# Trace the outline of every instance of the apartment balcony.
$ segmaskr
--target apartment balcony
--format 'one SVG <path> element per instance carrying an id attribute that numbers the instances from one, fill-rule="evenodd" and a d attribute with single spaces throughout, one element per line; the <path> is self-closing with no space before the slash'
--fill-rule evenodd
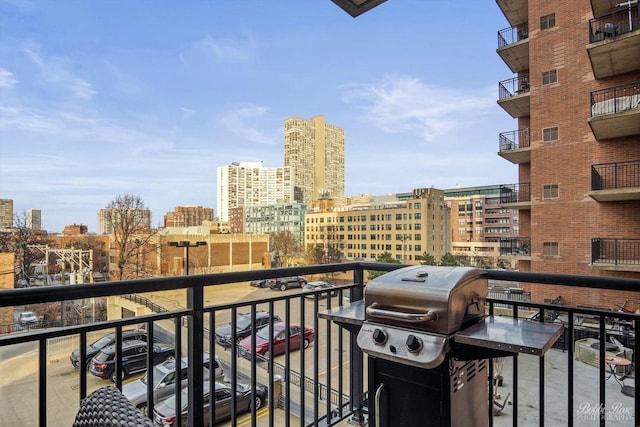
<path id="1" fill-rule="evenodd" d="M 629 84 L 591 92 L 591 117 L 589 120 L 589 124 L 596 139 L 601 140 L 631 136 L 640 134 L 640 82 L 637 82 Z"/>
<path id="2" fill-rule="evenodd" d="M 211 411 L 205 420 L 204 380 L 208 374 L 201 369 L 205 352 L 219 356 L 225 377 L 233 391 L 241 383 L 250 385 L 252 390 L 261 385 L 268 386 L 268 395 L 261 408 L 250 407 L 246 413 L 238 414 L 232 402 L 230 425 L 275 426 L 289 425 L 312 426 L 374 425 L 368 418 L 369 404 L 376 404 L 368 395 L 368 373 L 371 365 L 356 342 L 357 316 L 349 324 L 337 324 L 320 315 L 334 308 L 354 309 L 362 304 L 365 270 L 391 271 L 403 265 L 371 263 L 340 264 L 176 277 L 24 289 L 7 289 L 0 291 L 0 308 L 29 307 L 42 303 L 57 304 L 106 296 L 113 304 L 138 302 L 137 316 L 102 322 L 52 328 L 8 328 L 0 338 L 2 376 L 0 380 L 0 425 L 71 426 L 83 397 L 110 383 L 94 377 L 85 370 L 72 368 L 67 358 L 73 348 L 85 349 L 93 336 L 115 331 L 118 343 L 124 330 L 141 326 L 148 332 L 148 345 L 166 340 L 175 343 L 175 358 L 189 357 L 187 382 L 189 425 L 213 424 Z M 621 380 L 627 393 L 640 387 L 640 380 L 630 363 L 613 379 L 604 357 L 616 355 L 631 361 L 640 350 L 640 343 L 633 338 L 640 328 L 640 315 L 603 308 L 586 308 L 492 295 L 487 298 L 487 315 L 518 318 L 534 317 L 540 322 L 564 323 L 565 331 L 546 355 L 543 363 L 536 357 L 504 351 L 502 364 L 488 363 L 488 371 L 481 372 L 491 397 L 485 411 L 488 425 L 515 425 L 523 419 L 536 420 L 538 425 L 545 426 L 545 414 L 554 413 L 550 425 L 572 425 L 581 405 L 591 401 L 594 408 L 606 408 L 589 416 L 620 415 L 611 405 L 624 409 L 623 425 L 633 425 L 640 410 L 640 401 L 621 392 Z M 265 357 L 252 352 L 249 358 L 234 345 L 224 347 L 215 340 L 215 328 L 231 320 L 231 332 L 235 330 L 236 315 L 247 312 L 254 320 L 258 311 L 280 314 L 285 324 L 303 323 L 314 328 L 316 337 L 309 347 L 286 345 L 282 356 Z M 321 293 L 303 294 L 296 290 L 282 292 L 265 289 L 261 297 L 249 296 L 228 302 L 230 289 L 250 288 L 247 281 L 287 276 L 339 273 L 353 273 L 353 283 L 337 287 L 339 295 L 326 298 Z M 492 287 L 501 286 L 515 294 L 514 282 L 549 284 L 574 293 L 576 288 L 630 291 L 636 289 L 637 281 L 628 279 L 485 270 Z M 183 306 L 155 296 L 158 291 L 183 294 L 186 301 Z M 620 341 L 615 352 L 596 338 L 604 334 Z M 152 396 L 155 370 L 147 370 L 147 397 Z M 509 251 L 525 250 L 524 238 L 509 246 Z M 101 405 L 94 410 L 116 412 L 120 408 Z M 256 327 L 252 325 L 249 339 L 255 349 Z M 160 306 L 151 311 L 145 301 L 160 301 Z M 84 350 L 80 352 L 80 366 L 86 366 L 87 354 Z M 481 351 L 467 356 L 486 360 L 487 354 Z M 146 409 L 150 414 L 157 405 L 147 398 Z M 114 388 L 122 390 L 123 382 L 118 374 Z M 180 387 L 172 385 L 172 392 L 178 401 Z M 488 380 L 499 376 L 507 381 L 503 384 Z M 122 360 L 117 358 L 116 371 L 122 370 Z M 596 319 L 587 328 L 583 318 Z M 117 354 L 122 353 L 122 345 L 116 344 Z M 148 356 L 146 366 L 151 366 L 153 360 Z M 231 342 L 237 341 L 232 332 Z"/>
<path id="3" fill-rule="evenodd" d="M 609 163 L 592 165 L 591 174 L 591 190 L 588 195 L 599 202 L 609 202 L 635 200 L 640 200 L 640 161 L 629 161 L 625 162 Z"/>
<path id="4" fill-rule="evenodd" d="M 496 0 L 497 5 L 501 10 L 510 24 L 514 25 L 529 21 L 528 20 L 528 0 Z"/>
<path id="5" fill-rule="evenodd" d="M 603 270 L 640 272 L 640 239 L 597 238 L 592 238 L 592 260 L 591 267 L 597 269 Z"/>
<path id="6" fill-rule="evenodd" d="M 633 71 L 640 70 L 640 4 L 635 6 L 622 8 L 612 13 L 593 19 L 589 21 L 589 43 L 587 50 L 595 78 L 601 79 Z"/>
<path id="7" fill-rule="evenodd" d="M 500 238 L 500 257 L 515 257 L 519 259 L 527 260 L 531 260 L 531 239 L 526 237 L 520 237 L 516 238 Z"/>
<path id="8" fill-rule="evenodd" d="M 521 183 L 517 184 L 505 184 L 500 186 L 500 208 L 507 208 L 523 210 L 527 210 L 531 209 L 531 202 L 530 183 Z"/>
<path id="9" fill-rule="evenodd" d="M 516 77 L 499 82 L 499 97 L 498 104 L 508 113 L 514 118 L 518 118 L 525 117 L 530 115 L 530 90 L 529 77 L 528 73 L 521 73 Z"/>
<path id="10" fill-rule="evenodd" d="M 505 132 L 499 134 L 499 150 L 498 155 L 514 164 L 519 164 L 530 163 L 531 152 L 529 128 L 526 128 L 517 130 Z"/>
<path id="11" fill-rule="evenodd" d="M 525 71 L 529 69 L 529 50 L 528 23 L 525 22 L 516 26 L 504 29 L 498 32 L 498 47 L 497 52 L 512 72 L 517 73 Z"/>

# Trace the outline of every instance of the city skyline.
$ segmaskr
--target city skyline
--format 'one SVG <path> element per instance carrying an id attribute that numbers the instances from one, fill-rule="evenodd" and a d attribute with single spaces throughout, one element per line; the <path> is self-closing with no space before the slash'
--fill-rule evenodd
<path id="1" fill-rule="evenodd" d="M 156 5 L 149 2 L 79 5 L 69 2 L 0 0 L 2 26 L 0 58 L 0 198 L 13 199 L 15 214 L 34 208 L 42 210 L 42 228 L 58 233 L 69 223 L 88 224 L 90 233 L 96 231 L 95 213 L 121 194 L 138 194 L 153 213 L 152 225 L 162 224 L 162 216 L 175 206 L 196 205 L 212 207 L 216 210 L 216 167 L 238 161 L 263 161 L 266 168 L 282 166 L 285 118 L 324 116 L 327 122 L 345 129 L 345 195 L 398 193 L 419 187 L 451 188 L 517 182 L 517 170 L 498 156 L 498 133 L 517 128 L 517 122 L 506 117 L 497 104 L 499 80 L 513 75 L 496 54 L 496 30 L 509 26 L 499 9 L 473 0 L 462 0 L 463 8 L 456 7 L 455 23 L 441 18 L 452 15 L 448 2 L 422 1 L 406 2 L 389 1 L 354 21 L 330 1 L 233 4 L 191 1 L 177 7 Z"/>

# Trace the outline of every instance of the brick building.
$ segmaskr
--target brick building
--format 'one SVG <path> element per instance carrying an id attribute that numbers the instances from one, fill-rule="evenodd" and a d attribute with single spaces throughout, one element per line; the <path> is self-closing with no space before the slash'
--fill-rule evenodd
<path id="1" fill-rule="evenodd" d="M 640 32 L 639 4 L 633 2 L 623 5 L 607 0 L 496 0 L 510 26 L 498 32 L 498 53 L 514 76 L 499 83 L 499 105 L 516 120 L 515 130 L 507 130 L 499 136 L 499 155 L 518 167 L 519 183 L 502 186 L 501 206 L 520 209 L 519 238 L 502 239 L 500 249 L 503 256 L 517 256 L 520 270 L 540 272 L 632 278 L 640 278 Z M 582 291 L 529 285 L 535 300 L 561 298 L 572 304 L 613 308 L 628 300 L 628 308 L 637 309 L 640 305 L 640 293 L 616 294 L 604 291 L 585 295 Z"/>

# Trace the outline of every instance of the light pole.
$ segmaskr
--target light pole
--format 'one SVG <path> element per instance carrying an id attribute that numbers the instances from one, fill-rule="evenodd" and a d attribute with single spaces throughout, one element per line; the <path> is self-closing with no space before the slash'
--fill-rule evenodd
<path id="1" fill-rule="evenodd" d="M 168 242 L 168 246 L 181 247 L 185 248 L 185 275 L 189 276 L 189 248 L 201 246 L 204 246 L 208 243 L 204 241 L 191 242 L 187 240 L 183 240 L 181 241 L 172 241 Z"/>
<path id="2" fill-rule="evenodd" d="M 406 247 L 406 241 L 410 239 L 411 236 L 408 234 L 403 234 L 400 239 L 402 243 L 402 263 L 405 263 L 406 253 L 405 255 Z"/>

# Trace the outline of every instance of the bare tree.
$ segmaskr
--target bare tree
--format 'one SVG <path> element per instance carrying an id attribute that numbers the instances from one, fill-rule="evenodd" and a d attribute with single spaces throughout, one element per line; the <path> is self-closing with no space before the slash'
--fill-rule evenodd
<path id="1" fill-rule="evenodd" d="M 155 241 L 156 230 L 151 229 L 150 224 L 146 216 L 147 209 L 141 196 L 127 194 L 123 196 L 118 196 L 106 206 L 107 212 L 107 220 L 111 223 L 114 248 L 117 252 L 117 279 L 121 280 L 148 276 L 146 269 L 148 265 L 145 261 L 148 253 L 156 251 L 157 245 Z"/>
<path id="2" fill-rule="evenodd" d="M 270 250 L 278 255 L 278 259 L 280 260 L 280 264 L 284 261 L 286 265 L 290 264 L 291 259 L 299 255 L 300 250 L 300 246 L 298 241 L 292 232 L 287 230 L 270 233 L 269 238 L 270 242 Z M 279 267 L 283 265 L 276 265 Z"/>
<path id="3" fill-rule="evenodd" d="M 28 226 L 26 211 L 21 213 L 14 215 L 14 227 L 0 233 L 0 252 L 13 252 L 15 255 L 15 272 L 27 280 L 31 273 L 31 266 L 43 260 L 42 252 L 33 247 L 37 245 L 46 245 L 50 243 L 50 239 L 45 231 L 35 230 Z"/>

